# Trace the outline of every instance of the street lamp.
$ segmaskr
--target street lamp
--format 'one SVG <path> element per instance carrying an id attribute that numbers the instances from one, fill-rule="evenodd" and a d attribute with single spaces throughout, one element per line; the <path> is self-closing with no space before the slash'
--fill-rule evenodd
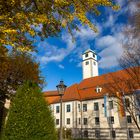
<path id="1" fill-rule="evenodd" d="M 63 84 L 65 83 L 61 80 L 59 84 L 56 86 L 57 88 L 58 93 L 60 97 L 60 140 L 62 140 L 63 139 L 62 134 L 62 96 L 63 96 L 67 86 Z"/>

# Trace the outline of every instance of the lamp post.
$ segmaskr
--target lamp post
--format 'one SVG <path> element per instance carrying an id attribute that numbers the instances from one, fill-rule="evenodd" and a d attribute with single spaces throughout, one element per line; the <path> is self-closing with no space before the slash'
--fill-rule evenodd
<path id="1" fill-rule="evenodd" d="M 67 86 L 63 84 L 65 83 L 61 80 L 59 84 L 56 86 L 57 88 L 58 93 L 60 97 L 60 140 L 63 140 L 62 131 L 62 96 L 63 96 Z"/>

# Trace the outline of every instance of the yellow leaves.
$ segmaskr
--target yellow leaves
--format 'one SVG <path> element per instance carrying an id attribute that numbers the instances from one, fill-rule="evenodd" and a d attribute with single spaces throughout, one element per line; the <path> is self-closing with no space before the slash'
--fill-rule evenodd
<path id="1" fill-rule="evenodd" d="M 21 36 L 25 37 L 25 33 L 29 33 L 31 36 L 35 36 L 36 34 L 35 28 L 32 28 L 33 24 L 36 27 L 40 25 L 42 26 L 42 33 L 38 34 L 42 37 L 46 36 L 46 37 L 55 35 L 59 32 L 61 28 L 70 28 L 70 30 L 77 27 L 77 26 L 74 21 L 74 19 L 78 19 L 81 23 L 81 24 L 88 25 L 93 30 L 97 33 L 97 29 L 94 24 L 91 23 L 86 16 L 89 11 L 91 11 L 98 16 L 100 12 L 97 8 L 100 6 L 110 7 L 114 10 L 118 10 L 119 6 L 116 5 L 109 0 L 54 0 L 53 3 L 49 1 L 45 0 L 41 0 L 36 1 L 36 7 L 34 3 L 31 7 L 31 5 L 30 0 L 19 0 L 21 1 L 13 0 L 9 0 L 8 6 L 11 11 L 8 11 L 4 10 L 4 13 L 0 11 L 0 24 L 0 37 L 0 42 L 3 44 L 9 44 L 14 47 L 16 41 L 16 48 L 20 49 L 22 51 L 30 51 L 29 47 L 23 47 L 26 46 L 25 40 L 26 40 L 27 43 L 29 41 L 26 39 L 22 41 Z M 0 10 L 2 9 L 6 9 L 3 5 L 1 6 L 0 4 Z M 18 5 L 19 7 L 18 8 L 13 6 L 14 5 Z"/>
<path id="2" fill-rule="evenodd" d="M 112 6 L 112 3 L 110 1 L 106 1 L 102 4 L 108 6 Z"/>
<path id="3" fill-rule="evenodd" d="M 56 5 L 62 5 L 60 6 L 64 5 L 62 6 L 66 5 L 69 5 L 69 1 L 65 0 L 56 0 L 54 1 Z"/>
<path id="4" fill-rule="evenodd" d="M 68 17 L 70 22 L 72 22 L 74 20 L 75 14 L 70 14 Z"/>
<path id="5" fill-rule="evenodd" d="M 16 19 L 22 20 L 21 19 L 27 20 L 28 18 L 26 14 L 22 12 L 17 13 L 14 17 Z"/>
<path id="6" fill-rule="evenodd" d="M 35 17 L 35 20 L 39 23 L 45 23 L 49 21 L 47 18 L 48 17 L 44 14 L 40 14 L 42 15 L 37 15 L 39 16 Z"/>
<path id="7" fill-rule="evenodd" d="M 67 23 L 65 19 L 61 21 L 63 22 L 61 24 L 63 28 L 64 26 L 64 29 L 67 25 Z"/>
<path id="8" fill-rule="evenodd" d="M 0 39 L 0 44 L 7 44 L 6 41 L 7 40 Z"/>
<path id="9" fill-rule="evenodd" d="M 31 36 L 35 36 L 35 31 L 31 29 L 32 30 L 27 31 L 29 32 Z"/>
<path id="10" fill-rule="evenodd" d="M 11 45 L 13 47 L 15 47 L 15 45 L 12 41 L 0 39 L 0 44 Z"/>
<path id="11" fill-rule="evenodd" d="M 15 3 L 15 0 L 11 0 L 11 3 L 14 7 Z"/>
<path id="12" fill-rule="evenodd" d="M 119 5 L 115 5 L 111 7 L 113 8 L 112 9 L 117 11 L 121 8 L 120 7 Z"/>
<path id="13" fill-rule="evenodd" d="M 6 17 L 4 15 L 0 15 L 0 20 L 4 19 Z"/>
<path id="14" fill-rule="evenodd" d="M 17 33 L 17 31 L 13 29 L 6 29 L 2 31 L 4 32 L 2 33 L 8 33 L 9 34 L 10 33 L 15 34 L 13 33 Z"/>
<path id="15" fill-rule="evenodd" d="M 88 20 L 85 14 L 87 13 L 85 13 L 81 10 L 82 11 L 78 11 L 80 12 L 75 14 L 78 14 L 76 15 L 81 22 L 85 25 L 88 25 L 94 32 L 98 32 L 97 28 Z"/>
<path id="16" fill-rule="evenodd" d="M 23 46 L 18 46 L 17 50 L 23 52 L 31 52 L 32 51 L 29 47 Z"/>

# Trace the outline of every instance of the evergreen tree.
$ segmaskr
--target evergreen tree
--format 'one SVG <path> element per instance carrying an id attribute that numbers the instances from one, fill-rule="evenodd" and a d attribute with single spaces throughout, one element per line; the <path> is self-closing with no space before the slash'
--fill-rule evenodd
<path id="1" fill-rule="evenodd" d="M 44 100 L 39 87 L 31 83 L 27 82 L 17 90 L 17 93 L 13 99 L 10 109 L 8 117 L 8 119 L 6 122 L 6 126 L 5 124 L 3 139 L 1 140 L 55 140 L 57 139 L 54 122 L 53 115 L 52 117 L 51 111 L 45 100 Z"/>
<path id="2" fill-rule="evenodd" d="M 35 60 L 35 57 L 32 57 L 31 54 L 27 53 L 23 53 L 15 51 L 9 51 L 4 47 L 0 46 L 0 136 L 1 134 L 2 122 L 6 121 L 5 120 L 5 116 L 6 114 L 4 104 L 6 103 L 6 99 L 12 98 L 14 94 L 17 90 L 20 85 L 24 85 L 22 84 L 26 81 L 32 81 L 40 85 L 41 86 L 43 86 L 44 82 L 44 81 L 40 74 L 39 65 Z"/>

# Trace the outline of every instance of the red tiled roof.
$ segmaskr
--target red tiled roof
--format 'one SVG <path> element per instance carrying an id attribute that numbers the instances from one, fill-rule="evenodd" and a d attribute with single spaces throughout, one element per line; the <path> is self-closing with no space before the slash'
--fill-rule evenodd
<path id="1" fill-rule="evenodd" d="M 63 101 L 67 101 L 78 100 L 80 99 L 80 95 L 79 95 L 77 87 L 78 87 L 78 84 L 75 84 L 67 88 L 62 98 Z M 45 99 L 48 100 L 49 105 L 50 104 L 54 102 L 55 102 L 55 103 L 60 101 L 60 98 L 57 91 L 46 91 L 48 92 L 44 92 Z"/>
<path id="2" fill-rule="evenodd" d="M 51 96 L 58 95 L 58 92 L 56 91 L 46 91 L 45 93 L 44 91 L 44 96 Z"/>
<path id="3" fill-rule="evenodd" d="M 125 71 L 126 70 L 121 70 L 116 72 L 106 74 L 99 76 L 94 77 L 85 79 L 78 84 L 75 84 L 67 88 L 64 95 L 63 96 L 63 102 L 68 101 L 72 101 L 77 100 L 81 101 L 82 100 L 86 100 L 98 98 L 104 97 L 103 96 L 106 92 L 107 94 L 107 90 L 104 88 L 106 84 L 113 83 L 114 81 L 114 79 L 112 78 L 119 79 L 119 82 L 122 81 L 121 84 L 122 87 L 123 79 L 128 79 L 129 76 L 128 75 Z M 60 101 L 60 97 L 58 95 L 57 91 L 48 91 L 44 93 L 45 98 L 50 104 L 59 102 Z M 96 91 L 96 87 L 98 86 L 102 87 L 102 89 L 101 93 L 97 93 Z"/>
<path id="4" fill-rule="evenodd" d="M 79 100 L 80 98 L 80 96 L 77 88 L 78 86 L 78 84 L 75 84 L 67 88 L 64 95 L 62 99 L 64 100 L 62 101 L 66 101 Z"/>

